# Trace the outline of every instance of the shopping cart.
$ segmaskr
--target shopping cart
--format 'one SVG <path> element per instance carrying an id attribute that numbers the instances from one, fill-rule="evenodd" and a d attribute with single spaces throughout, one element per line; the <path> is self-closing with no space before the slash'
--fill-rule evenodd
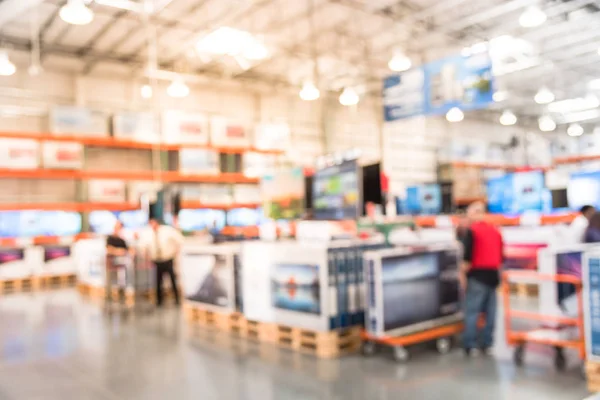
<path id="1" fill-rule="evenodd" d="M 584 334 L 582 284 L 581 279 L 568 275 L 549 275 L 526 271 L 507 271 L 502 274 L 502 290 L 505 315 L 506 340 L 509 345 L 516 346 L 514 351 L 513 358 L 516 365 L 523 365 L 526 343 L 534 343 L 551 346 L 555 349 L 555 367 L 559 370 L 564 370 L 566 366 L 566 360 L 563 349 L 573 349 L 577 351 L 581 360 L 585 360 L 585 347 Z M 530 283 L 539 284 L 544 282 L 565 283 L 573 285 L 575 289 L 577 301 L 577 316 L 555 316 L 520 310 L 511 309 L 509 282 Z M 513 330 L 513 319 L 532 321 L 547 325 L 537 329 L 527 330 Z"/>
<path id="2" fill-rule="evenodd" d="M 132 309 L 141 310 L 149 310 L 153 309 L 152 295 L 154 286 L 154 268 L 153 264 L 148 257 L 141 253 L 135 253 L 116 256 L 112 255 L 107 256 L 106 266 L 105 303 L 105 310 L 110 313 L 114 311 L 126 312 Z"/>

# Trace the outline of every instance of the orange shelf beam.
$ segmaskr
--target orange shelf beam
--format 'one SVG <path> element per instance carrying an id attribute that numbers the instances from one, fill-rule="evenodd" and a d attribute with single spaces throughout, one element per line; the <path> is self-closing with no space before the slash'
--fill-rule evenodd
<path id="1" fill-rule="evenodd" d="M 55 135 L 50 133 L 34 132 L 0 132 L 0 138 L 23 139 L 30 139 L 40 141 L 49 141 L 76 142 L 87 146 L 141 149 L 150 150 L 155 149 L 167 151 L 176 151 L 182 148 L 200 148 L 211 149 L 222 153 L 241 154 L 248 152 L 255 152 L 265 154 L 283 154 L 284 152 L 280 150 L 266 150 L 253 147 L 231 147 L 214 146 L 207 144 L 184 144 L 150 143 L 132 140 L 120 139 L 108 136 L 104 137 L 93 137 L 78 135 Z"/>
<path id="2" fill-rule="evenodd" d="M 88 202 L 76 203 L 78 202 L 50 202 L 48 203 L 0 203 L 0 211 L 15 211 L 30 210 L 53 211 L 87 212 L 99 210 L 118 211 L 136 210 L 140 208 L 139 205 L 130 203 L 110 203 Z"/>
<path id="3" fill-rule="evenodd" d="M 216 175 L 188 174 L 182 174 L 176 171 L 105 171 L 83 170 L 23 169 L 0 169 L 0 178 L 37 179 L 61 179 L 72 180 L 109 179 L 132 180 L 158 180 L 166 182 L 187 182 L 210 183 L 259 183 L 259 178 L 249 178 L 240 173 L 223 173 Z"/>
<path id="4" fill-rule="evenodd" d="M 204 203 L 197 201 L 182 201 L 181 208 L 190 209 L 202 209 L 206 208 L 210 209 L 229 210 L 237 208 L 258 208 L 262 205 L 259 203 L 243 203 L 221 204 L 216 204 Z"/>

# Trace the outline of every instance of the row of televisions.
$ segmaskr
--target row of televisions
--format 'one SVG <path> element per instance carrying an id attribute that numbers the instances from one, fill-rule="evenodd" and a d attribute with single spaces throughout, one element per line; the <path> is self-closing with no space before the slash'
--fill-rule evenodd
<path id="1" fill-rule="evenodd" d="M 600 171 L 575 173 L 570 176 L 567 188 L 551 190 L 546 187 L 545 177 L 543 171 L 527 171 L 507 174 L 488 180 L 486 186 L 487 205 L 489 213 L 511 215 L 519 214 L 529 211 L 548 213 L 560 211 L 577 210 L 587 203 L 600 208 Z M 452 183 L 418 185 L 408 187 L 404 196 L 396 198 L 396 209 L 398 214 L 417 215 L 427 215 L 446 214 L 455 212 L 457 208 L 452 195 Z"/>

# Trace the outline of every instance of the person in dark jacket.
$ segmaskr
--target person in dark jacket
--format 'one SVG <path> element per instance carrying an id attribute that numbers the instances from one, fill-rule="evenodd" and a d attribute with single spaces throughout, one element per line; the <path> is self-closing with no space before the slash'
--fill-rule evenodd
<path id="1" fill-rule="evenodd" d="M 592 216 L 589 223 L 584 235 L 584 243 L 596 243 L 600 242 L 600 212 L 595 212 Z"/>
<path id="2" fill-rule="evenodd" d="M 493 337 L 495 325 L 497 301 L 496 296 L 496 289 L 499 283 L 499 272 L 503 259 L 503 241 L 500 231 L 493 225 L 485 221 L 485 207 L 483 203 L 477 202 L 470 205 L 467 211 L 467 216 L 470 222 L 469 228 L 463 240 L 464 250 L 463 261 L 461 271 L 463 284 L 466 283 L 465 304 L 465 328 L 463 340 L 465 355 L 472 355 L 475 349 L 480 348 L 488 354 L 493 344 Z M 486 322 L 478 342 L 478 320 L 481 313 L 485 315 Z"/>

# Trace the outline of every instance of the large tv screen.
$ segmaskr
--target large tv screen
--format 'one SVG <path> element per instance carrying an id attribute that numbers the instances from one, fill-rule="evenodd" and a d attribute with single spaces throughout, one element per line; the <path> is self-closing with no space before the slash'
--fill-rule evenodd
<path id="1" fill-rule="evenodd" d="M 179 226 L 181 230 L 187 232 L 200 231 L 206 229 L 221 231 L 224 227 L 226 218 L 225 211 L 212 209 L 181 209 L 178 215 Z"/>
<path id="2" fill-rule="evenodd" d="M 600 171 L 583 172 L 578 172 L 571 175 L 568 183 L 567 190 L 568 206 L 572 209 L 577 210 L 588 204 L 600 209 Z"/>
<path id="3" fill-rule="evenodd" d="M 546 191 L 544 184 L 544 176 L 542 171 L 529 171 L 527 172 L 518 172 L 489 180 L 487 186 L 488 209 L 490 213 L 518 214 L 527 211 L 544 211 Z"/>
<path id="4" fill-rule="evenodd" d="M 0 237 L 11 238 L 41 236 L 70 236 L 81 232 L 82 223 L 80 214 L 75 212 L 51 211 L 33 211 L 14 211 L 0 212 Z"/>
<path id="5" fill-rule="evenodd" d="M 404 202 L 404 208 L 403 213 L 406 214 L 416 215 L 420 214 L 433 215 L 441 213 L 442 209 L 442 194 L 440 185 L 436 184 L 427 184 L 423 185 L 408 187 L 406 191 L 406 198 Z"/>
<path id="6" fill-rule="evenodd" d="M 356 219 L 359 217 L 361 201 L 359 172 L 356 160 L 345 161 L 340 164 L 324 168 L 315 172 L 313 179 L 313 202 L 312 200 L 314 218 L 320 220 L 339 220 Z"/>
<path id="7" fill-rule="evenodd" d="M 247 227 L 259 225 L 262 219 L 262 209 L 242 208 L 236 208 L 228 211 L 226 217 L 227 225 L 237 227 Z"/>

